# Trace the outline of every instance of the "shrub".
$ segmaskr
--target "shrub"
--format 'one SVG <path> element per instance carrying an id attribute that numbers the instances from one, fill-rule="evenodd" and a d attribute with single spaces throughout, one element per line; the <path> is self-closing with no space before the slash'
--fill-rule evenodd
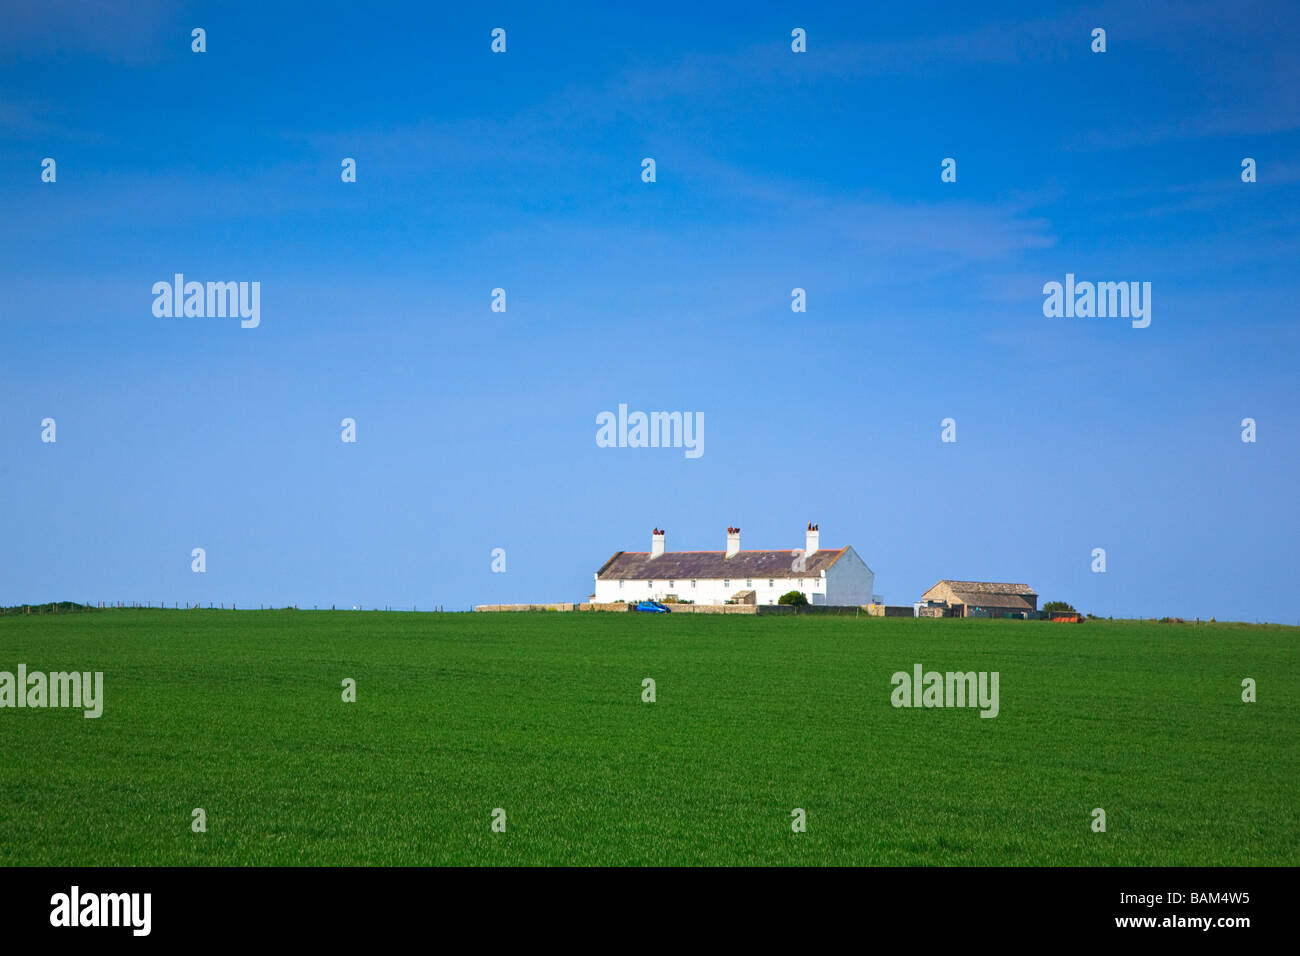
<path id="1" fill-rule="evenodd" d="M 1045 603 L 1042 607 L 1042 611 L 1049 613 L 1078 613 L 1076 609 L 1068 603 L 1064 601 L 1051 601 Z"/>
<path id="2" fill-rule="evenodd" d="M 804 606 L 809 603 L 807 597 L 803 592 L 796 590 L 792 590 L 779 597 L 777 604 L 782 605 Z"/>

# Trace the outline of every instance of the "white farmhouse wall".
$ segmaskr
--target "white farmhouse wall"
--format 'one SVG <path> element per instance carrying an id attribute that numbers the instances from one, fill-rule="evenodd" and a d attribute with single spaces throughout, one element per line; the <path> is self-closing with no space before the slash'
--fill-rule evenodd
<path id="1" fill-rule="evenodd" d="M 836 606 L 859 606 L 871 603 L 873 595 L 874 581 L 874 573 L 850 546 L 826 571 L 825 603 Z"/>
<path id="2" fill-rule="evenodd" d="M 678 599 L 699 604 L 723 604 L 741 590 L 754 590 L 757 604 L 776 604 L 779 597 L 791 590 L 800 590 L 808 596 L 810 603 L 826 604 L 827 581 L 824 576 L 810 574 L 785 578 L 761 578 L 697 579 L 693 582 L 689 579 L 624 580 L 621 587 L 619 580 L 595 580 L 595 599 L 596 603 L 633 602 L 648 600 L 660 600 L 673 593 Z"/>

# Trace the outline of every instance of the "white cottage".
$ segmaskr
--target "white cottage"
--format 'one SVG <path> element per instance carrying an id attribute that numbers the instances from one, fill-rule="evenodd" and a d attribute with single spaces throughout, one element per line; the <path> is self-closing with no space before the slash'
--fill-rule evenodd
<path id="1" fill-rule="evenodd" d="M 779 597 L 792 590 L 804 592 L 810 603 L 841 606 L 866 605 L 873 600 L 874 573 L 851 547 L 821 549 L 817 525 L 809 524 L 803 549 L 764 551 L 740 550 L 740 528 L 728 528 L 726 551 L 666 551 L 665 532 L 655 528 L 650 552 L 616 552 L 595 575 L 595 603 L 633 602 L 674 598 L 699 604 L 721 604 L 731 600 L 747 603 L 776 604 Z"/>

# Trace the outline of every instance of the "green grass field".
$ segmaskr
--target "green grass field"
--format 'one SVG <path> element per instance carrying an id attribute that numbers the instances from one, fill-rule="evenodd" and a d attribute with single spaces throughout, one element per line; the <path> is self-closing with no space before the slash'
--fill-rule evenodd
<path id="1" fill-rule="evenodd" d="M 1079 626 L 1015 621 L 546 613 L 500 614 L 116 610 L 0 618 L 0 670 L 103 670 L 105 707 L 99 720 L 72 710 L 0 709 L 0 865 L 398 864 L 852 864 L 1239 865 L 1300 863 L 1300 628 L 1093 621 Z M 1000 716 L 982 720 L 974 709 L 894 709 L 889 676 L 920 661 L 927 669 L 1000 672 Z M 1258 681 L 1258 703 L 1241 702 L 1242 678 Z M 791 809 L 807 810 L 807 833 L 792 833 Z M 206 810 L 208 832 L 191 832 L 191 809 Z M 1107 812 L 1107 833 L 1091 832 L 1091 810 Z M 357 703 L 343 703 L 341 681 L 357 680 Z M 657 682 L 657 702 L 641 702 L 645 677 Z M 506 833 L 489 827 L 496 807 L 507 811 Z"/>

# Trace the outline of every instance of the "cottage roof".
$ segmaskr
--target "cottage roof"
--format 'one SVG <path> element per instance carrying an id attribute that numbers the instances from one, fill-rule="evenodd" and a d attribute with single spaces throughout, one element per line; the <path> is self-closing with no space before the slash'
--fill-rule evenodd
<path id="1" fill-rule="evenodd" d="M 768 578 L 802 578 L 817 577 L 834 563 L 848 548 L 837 549 L 822 549 L 808 555 L 801 565 L 801 570 L 795 570 L 794 565 L 803 552 L 788 550 L 764 551 L 740 551 L 728 558 L 725 551 L 699 551 L 665 552 L 654 558 L 650 552 L 616 552 L 596 574 L 600 580 L 622 579 L 639 580 Z"/>

